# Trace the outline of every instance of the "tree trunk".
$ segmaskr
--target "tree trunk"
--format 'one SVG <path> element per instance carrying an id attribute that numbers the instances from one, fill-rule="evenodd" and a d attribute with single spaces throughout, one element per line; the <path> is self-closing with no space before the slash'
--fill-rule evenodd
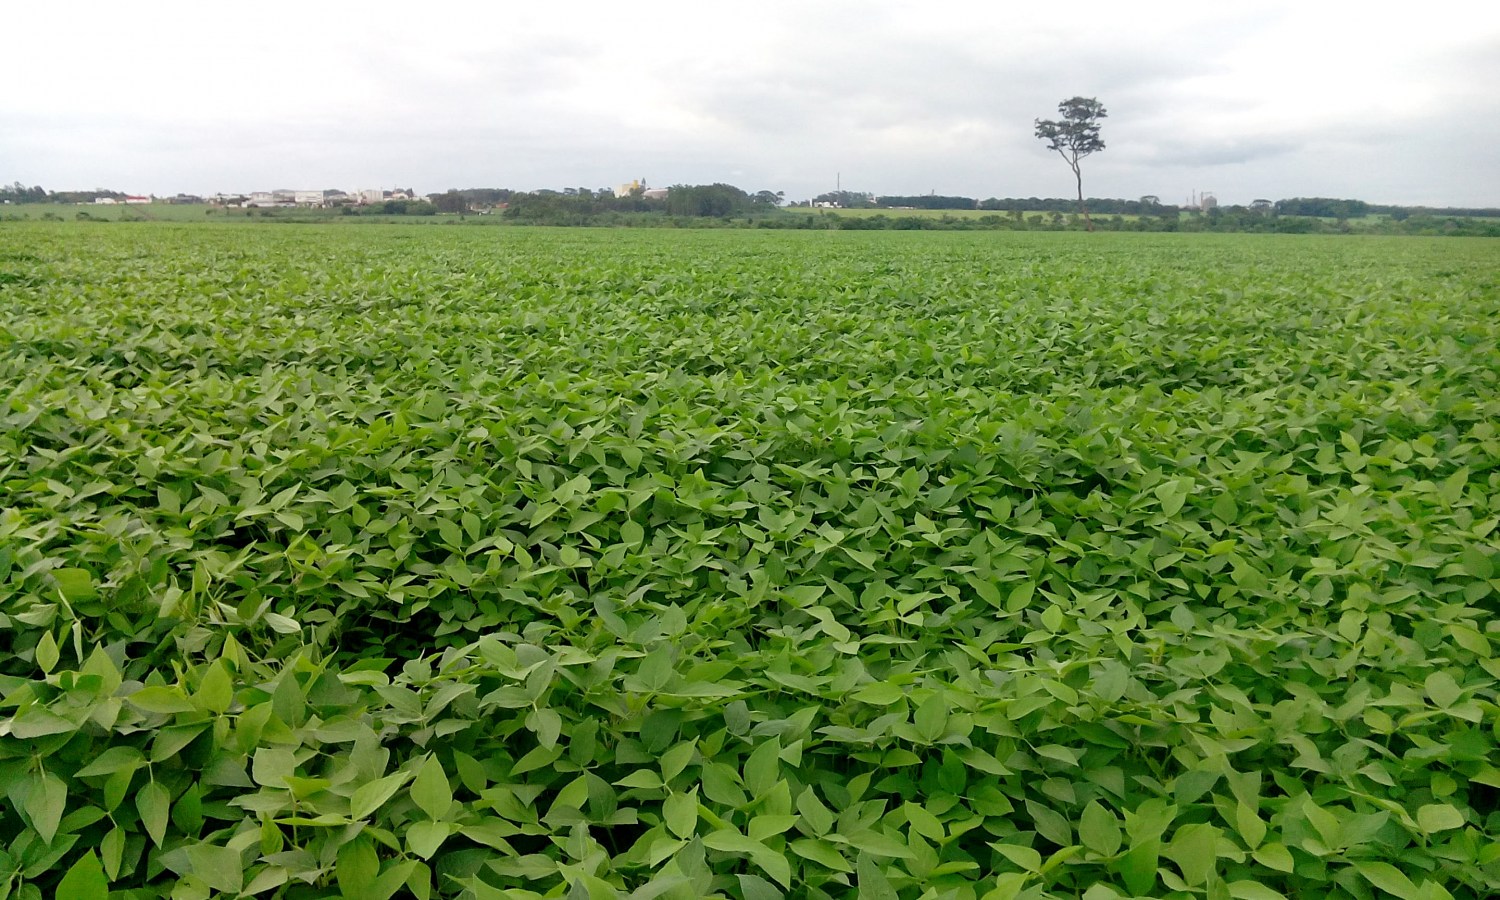
<path id="1" fill-rule="evenodd" d="M 1089 233 L 1093 231 L 1092 223 L 1084 199 L 1081 184 L 1081 170 L 1075 167 L 1075 177 L 1077 181 L 1078 199 L 1086 224 L 1086 228 Z"/>

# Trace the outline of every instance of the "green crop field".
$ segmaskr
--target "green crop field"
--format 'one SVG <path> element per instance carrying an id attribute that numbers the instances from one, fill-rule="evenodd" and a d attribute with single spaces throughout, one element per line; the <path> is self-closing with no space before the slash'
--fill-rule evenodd
<path id="1" fill-rule="evenodd" d="M 945 217 L 959 219 L 980 219 L 990 217 L 1011 218 L 1010 210 L 891 208 L 820 208 L 784 207 L 785 212 L 801 215 L 809 214 L 866 218 L 881 216 L 892 218 L 912 217 L 941 219 Z M 1053 212 L 1025 212 L 1022 217 L 1039 216 L 1050 221 Z M 1092 216 L 1098 220 L 1114 218 L 1114 214 L 1096 213 Z M 1118 216 L 1125 221 L 1136 221 L 1142 217 L 1133 214 Z M 1061 213 L 1065 218 L 1079 214 L 1075 212 Z"/>
<path id="2" fill-rule="evenodd" d="M 0 223 L 0 898 L 825 898 L 1482 898 L 1500 893 L 1500 285 L 1500 245 L 1490 240 L 1192 235 L 470 229 Z"/>
<path id="3" fill-rule="evenodd" d="M 979 218 L 987 216 L 1009 217 L 1009 212 L 1005 210 L 991 211 L 972 209 L 942 210 L 905 208 L 820 208 L 786 207 L 786 211 L 797 214 L 806 214 L 863 217 L 884 216 L 893 218 L 905 217 L 940 218 L 945 216 L 956 218 Z"/>
<path id="4" fill-rule="evenodd" d="M 124 220 L 178 222 L 211 221 L 217 217 L 244 216 L 245 210 L 229 209 L 203 204 L 169 204 L 165 203 L 135 204 L 86 204 L 30 203 L 24 204 L 0 205 L 0 221 L 8 219 L 37 220 L 48 218 L 75 221 L 93 219 L 111 222 Z"/>

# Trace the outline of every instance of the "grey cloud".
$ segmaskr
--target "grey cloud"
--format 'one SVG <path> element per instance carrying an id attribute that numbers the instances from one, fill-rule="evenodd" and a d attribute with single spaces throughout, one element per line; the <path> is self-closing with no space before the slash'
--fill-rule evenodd
<path id="1" fill-rule="evenodd" d="M 409 183 L 425 189 L 488 184 L 519 187 L 603 185 L 643 176 L 656 183 L 726 180 L 804 197 L 832 187 L 839 172 L 846 187 L 898 194 L 929 190 L 974 195 L 1055 195 L 1070 192 L 1068 172 L 1032 137 L 1032 119 L 1053 116 L 1058 100 L 1076 94 L 1098 97 L 1111 111 L 1103 126 L 1107 149 L 1086 166 L 1085 190 L 1100 196 L 1176 195 L 1212 179 L 1226 201 L 1313 191 L 1435 203 L 1500 204 L 1500 173 L 1484 159 L 1500 124 L 1500 20 L 1468 21 L 1463 29 L 1400 26 L 1340 17 L 1282 0 L 1224 10 L 1185 6 L 1176 14 L 1084 2 L 1059 10 L 1021 4 L 1000 8 L 934 0 L 923 6 L 838 0 L 810 5 L 768 0 L 753 11 L 648 2 L 632 8 L 584 3 L 461 11 L 440 6 L 410 10 L 397 25 L 321 12 L 317 31 L 336 36 L 325 53 L 232 58 L 187 76 L 164 60 L 125 68 L 105 57 L 81 58 L 28 93 L 0 94 L 0 178 L 61 188 L 99 184 L 162 192 L 315 184 Z M 1328 30 L 1327 47 L 1347 25 L 1363 28 L 1360 66 L 1309 54 L 1321 41 L 1308 22 Z M 262 17 L 204 10 L 185 28 L 242 27 Z M 51 4 L 25 11 L 33 31 L 60 17 Z M 106 31 L 128 28 L 132 17 L 117 11 Z M 1278 56 L 1292 44 L 1304 55 Z"/>
<path id="2" fill-rule="evenodd" d="M 1292 141 L 1268 139 L 1226 137 L 1217 139 L 1197 140 L 1143 149 L 1134 155 L 1155 166 L 1208 167 L 1245 164 L 1286 155 L 1298 149 L 1298 145 Z"/>

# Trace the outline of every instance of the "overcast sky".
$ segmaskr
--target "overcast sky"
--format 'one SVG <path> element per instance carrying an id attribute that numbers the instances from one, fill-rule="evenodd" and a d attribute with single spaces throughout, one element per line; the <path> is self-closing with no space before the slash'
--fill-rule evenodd
<path id="1" fill-rule="evenodd" d="M 1500 207 L 1500 2 L 998 2 L 588 2 L 320 2 L 89 2 L 38 0 L 7 5 L 0 107 L 0 179 L 57 190 L 99 187 L 160 194 L 300 188 L 605 187 L 640 177 L 653 186 L 721 181 L 801 199 L 832 189 L 995 196 L 1071 196 L 1074 187 L 1067 166 L 1033 137 L 1033 119 L 1055 117 L 1058 101 L 1076 95 L 1096 97 L 1107 107 L 1106 150 L 1084 162 L 1086 194 L 1183 202 L 1191 190 L 1212 191 L 1226 204 L 1301 196 L 1350 197 L 1389 203 Z"/>

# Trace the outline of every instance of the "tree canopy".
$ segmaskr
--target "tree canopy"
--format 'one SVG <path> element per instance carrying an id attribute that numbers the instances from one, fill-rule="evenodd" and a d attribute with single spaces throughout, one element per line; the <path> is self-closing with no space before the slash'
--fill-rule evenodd
<path id="1" fill-rule="evenodd" d="M 1072 169 L 1077 183 L 1078 201 L 1088 227 L 1092 231 L 1092 224 L 1083 196 L 1081 181 L 1081 159 L 1105 148 L 1099 121 L 1107 116 L 1107 111 L 1097 99 L 1076 96 L 1059 103 L 1058 108 L 1062 118 L 1058 120 L 1035 120 L 1035 137 L 1048 141 L 1048 149 L 1059 153 Z"/>

